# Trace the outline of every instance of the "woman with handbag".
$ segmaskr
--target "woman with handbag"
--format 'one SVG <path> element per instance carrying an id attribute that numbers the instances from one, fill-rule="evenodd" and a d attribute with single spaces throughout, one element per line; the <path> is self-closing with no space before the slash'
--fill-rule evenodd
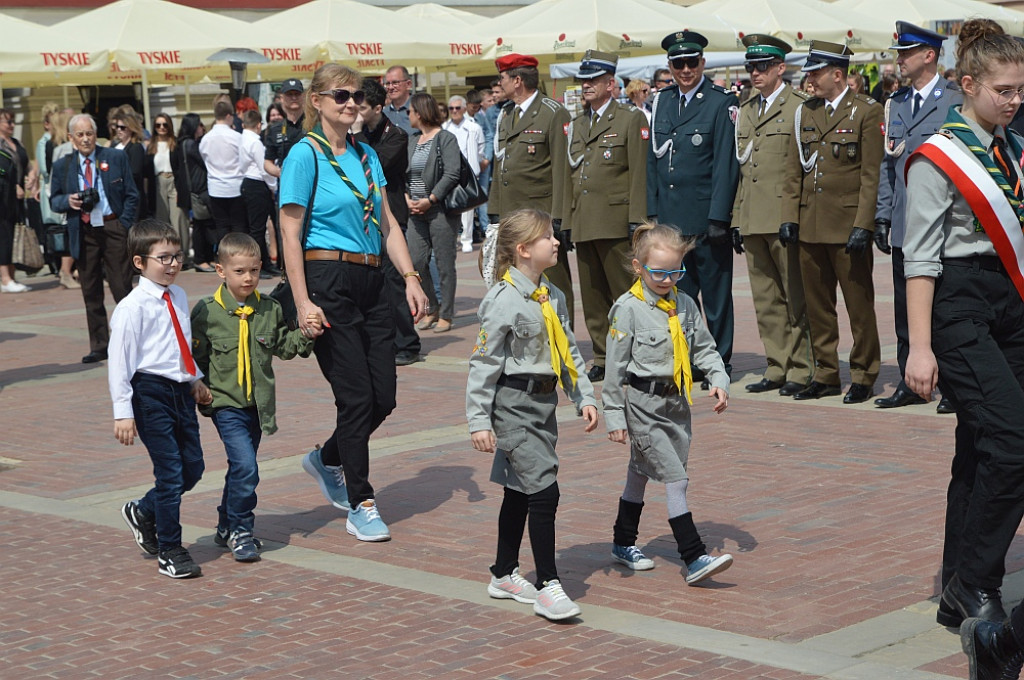
<path id="1" fill-rule="evenodd" d="M 434 329 L 435 333 L 450 331 L 452 324 L 456 283 L 456 244 L 461 222 L 459 215 L 448 215 L 444 209 L 444 199 L 459 183 L 462 156 L 457 139 L 452 133 L 441 129 L 442 122 L 436 100 L 430 94 L 418 93 L 409 98 L 409 122 L 416 131 L 409 138 L 409 168 L 406 197 L 410 215 L 407 235 L 413 266 L 422 273 L 431 311 L 418 325 L 419 330 Z M 434 255 L 439 274 L 441 299 L 439 304 L 429 269 L 430 254 Z"/>
<path id="2" fill-rule="evenodd" d="M 170 224 L 178 231 L 185 259 L 180 269 L 185 270 L 194 267 L 194 261 L 190 253 L 191 246 L 190 229 L 187 213 L 179 207 L 178 190 L 179 182 L 171 158 L 177 144 L 171 117 L 163 112 L 154 117 L 153 135 L 147 148 L 147 162 L 146 175 L 152 180 L 155 193 L 154 217 Z"/>
<path id="3" fill-rule="evenodd" d="M 365 98 L 361 75 L 351 68 L 331 63 L 318 67 L 306 96 L 304 126 L 308 134 L 292 147 L 284 163 L 280 179 L 280 220 L 287 274 L 297 312 L 298 327 L 315 340 L 314 351 L 323 374 L 330 384 L 338 407 L 335 429 L 322 448 L 313 449 L 303 460 L 303 468 L 315 478 L 328 501 L 349 513 L 345 529 L 361 541 L 387 541 L 391 534 L 379 514 L 369 477 L 369 438 L 395 407 L 397 375 L 395 365 L 394 324 L 386 279 L 380 263 L 384 252 L 405 279 L 408 307 L 418 320 L 428 304 L 413 267 L 402 231 L 395 222 L 382 187 L 386 182 L 378 157 L 370 145 L 356 142 L 350 132 Z M 310 321 L 320 321 L 322 335 Z"/>
<path id="4" fill-rule="evenodd" d="M 215 247 L 224 234 L 218 234 L 204 197 L 208 197 L 206 167 L 199 150 L 199 141 L 206 132 L 198 114 L 188 112 L 183 118 L 178 132 L 177 143 L 171 154 L 171 163 L 176 181 L 180 178 L 182 183 L 177 192 L 177 203 L 180 209 L 187 214 L 190 210 L 192 217 L 192 246 L 196 272 L 214 273 Z"/>
<path id="5" fill-rule="evenodd" d="M 0 293 L 18 293 L 30 291 L 30 287 L 15 280 L 14 246 L 15 238 L 15 226 L 25 221 L 24 198 L 24 183 L 28 170 L 28 155 L 21 143 L 13 137 L 14 129 L 14 114 L 11 110 L 3 108 L 0 112 Z"/>

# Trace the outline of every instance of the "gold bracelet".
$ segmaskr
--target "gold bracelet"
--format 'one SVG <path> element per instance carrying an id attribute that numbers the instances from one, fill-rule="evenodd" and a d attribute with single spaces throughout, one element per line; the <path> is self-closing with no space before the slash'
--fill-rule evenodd
<path id="1" fill-rule="evenodd" d="M 404 278 L 415 277 L 422 284 L 422 278 L 419 272 L 415 270 L 402 274 Z"/>

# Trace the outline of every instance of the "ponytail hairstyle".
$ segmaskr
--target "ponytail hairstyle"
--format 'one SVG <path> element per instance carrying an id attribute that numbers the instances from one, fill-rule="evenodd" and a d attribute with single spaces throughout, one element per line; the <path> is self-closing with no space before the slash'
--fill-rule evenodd
<path id="1" fill-rule="evenodd" d="M 657 247 L 678 251 L 680 260 L 696 246 L 693 237 L 684 237 L 675 227 L 649 221 L 645 221 L 636 228 L 632 238 L 630 260 L 625 263 L 629 272 L 638 277 L 638 272 L 633 269 L 631 260 L 635 259 L 644 265 L 652 247 Z"/>
<path id="2" fill-rule="evenodd" d="M 965 22 L 960 30 L 956 52 L 956 72 L 958 83 L 966 76 L 971 76 L 975 80 L 980 80 L 989 75 L 1001 64 L 1024 64 L 1024 46 L 1013 37 L 1007 34 L 999 24 L 990 19 L 972 19 Z"/>
<path id="3" fill-rule="evenodd" d="M 308 132 L 321 122 L 320 117 L 320 112 L 313 106 L 312 99 L 317 93 L 341 87 L 348 86 L 359 88 L 363 78 L 359 72 L 349 67 L 336 63 L 326 63 L 318 68 L 315 72 L 309 87 L 305 92 L 303 128 Z"/>
<path id="4" fill-rule="evenodd" d="M 494 263 L 493 278 L 494 282 L 500 281 L 510 267 L 514 266 L 517 254 L 516 249 L 519 244 L 528 244 L 544 235 L 547 229 L 551 228 L 552 220 L 551 215 L 541 210 L 531 209 L 521 209 L 513 212 L 500 221 L 497 232 L 496 244 L 494 250 Z"/>

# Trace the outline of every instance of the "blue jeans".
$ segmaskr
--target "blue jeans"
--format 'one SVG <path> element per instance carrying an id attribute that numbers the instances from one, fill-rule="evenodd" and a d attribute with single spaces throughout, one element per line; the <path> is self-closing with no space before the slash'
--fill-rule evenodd
<path id="1" fill-rule="evenodd" d="M 488 204 L 484 203 L 476 209 L 481 231 L 486 234 L 487 227 L 489 222 L 488 217 Z M 488 192 L 491 181 L 491 176 L 493 164 L 492 159 L 492 165 L 488 165 L 488 167 L 479 174 L 478 180 L 484 192 Z"/>
<path id="2" fill-rule="evenodd" d="M 256 406 L 243 409 L 231 408 L 221 408 L 214 411 L 212 418 L 226 451 L 228 464 L 221 504 L 218 508 L 218 526 L 232 532 L 239 529 L 252 532 L 254 524 L 254 509 L 257 503 L 256 487 L 259 481 L 257 462 L 257 452 L 261 439 L 261 430 Z"/>
<path id="3" fill-rule="evenodd" d="M 133 388 L 132 404 L 139 438 L 146 447 L 153 465 L 155 484 L 138 503 L 142 513 L 155 519 L 159 548 L 161 552 L 179 546 L 181 542 L 180 503 L 182 494 L 192 489 L 202 477 L 204 466 L 195 402 L 190 392 L 191 385 L 144 373 L 136 373 L 131 380 Z"/>

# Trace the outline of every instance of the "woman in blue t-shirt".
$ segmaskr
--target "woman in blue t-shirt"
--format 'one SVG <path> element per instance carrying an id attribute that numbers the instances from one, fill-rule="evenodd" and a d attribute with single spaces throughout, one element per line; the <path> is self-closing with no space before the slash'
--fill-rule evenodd
<path id="1" fill-rule="evenodd" d="M 298 325 L 306 334 L 317 335 L 312 321 L 319 319 L 323 329 L 313 348 L 322 372 L 331 385 L 337 407 L 336 429 L 321 448 L 314 449 L 303 460 L 303 466 L 316 480 L 328 501 L 349 513 L 346 530 L 362 541 L 388 541 L 391 536 L 377 509 L 368 476 L 370 436 L 395 407 L 396 377 L 393 343 L 394 327 L 381 260 L 384 252 L 405 276 L 408 305 L 416 321 L 428 311 L 418 272 L 413 269 L 403 232 L 397 229 L 382 188 L 386 182 L 376 154 L 367 144 L 356 143 L 349 133 L 365 95 L 358 88 L 363 78 L 354 69 L 331 63 L 318 68 L 306 96 L 304 124 L 309 134 L 287 154 L 280 180 L 280 221 L 286 267 L 296 305 Z"/>

